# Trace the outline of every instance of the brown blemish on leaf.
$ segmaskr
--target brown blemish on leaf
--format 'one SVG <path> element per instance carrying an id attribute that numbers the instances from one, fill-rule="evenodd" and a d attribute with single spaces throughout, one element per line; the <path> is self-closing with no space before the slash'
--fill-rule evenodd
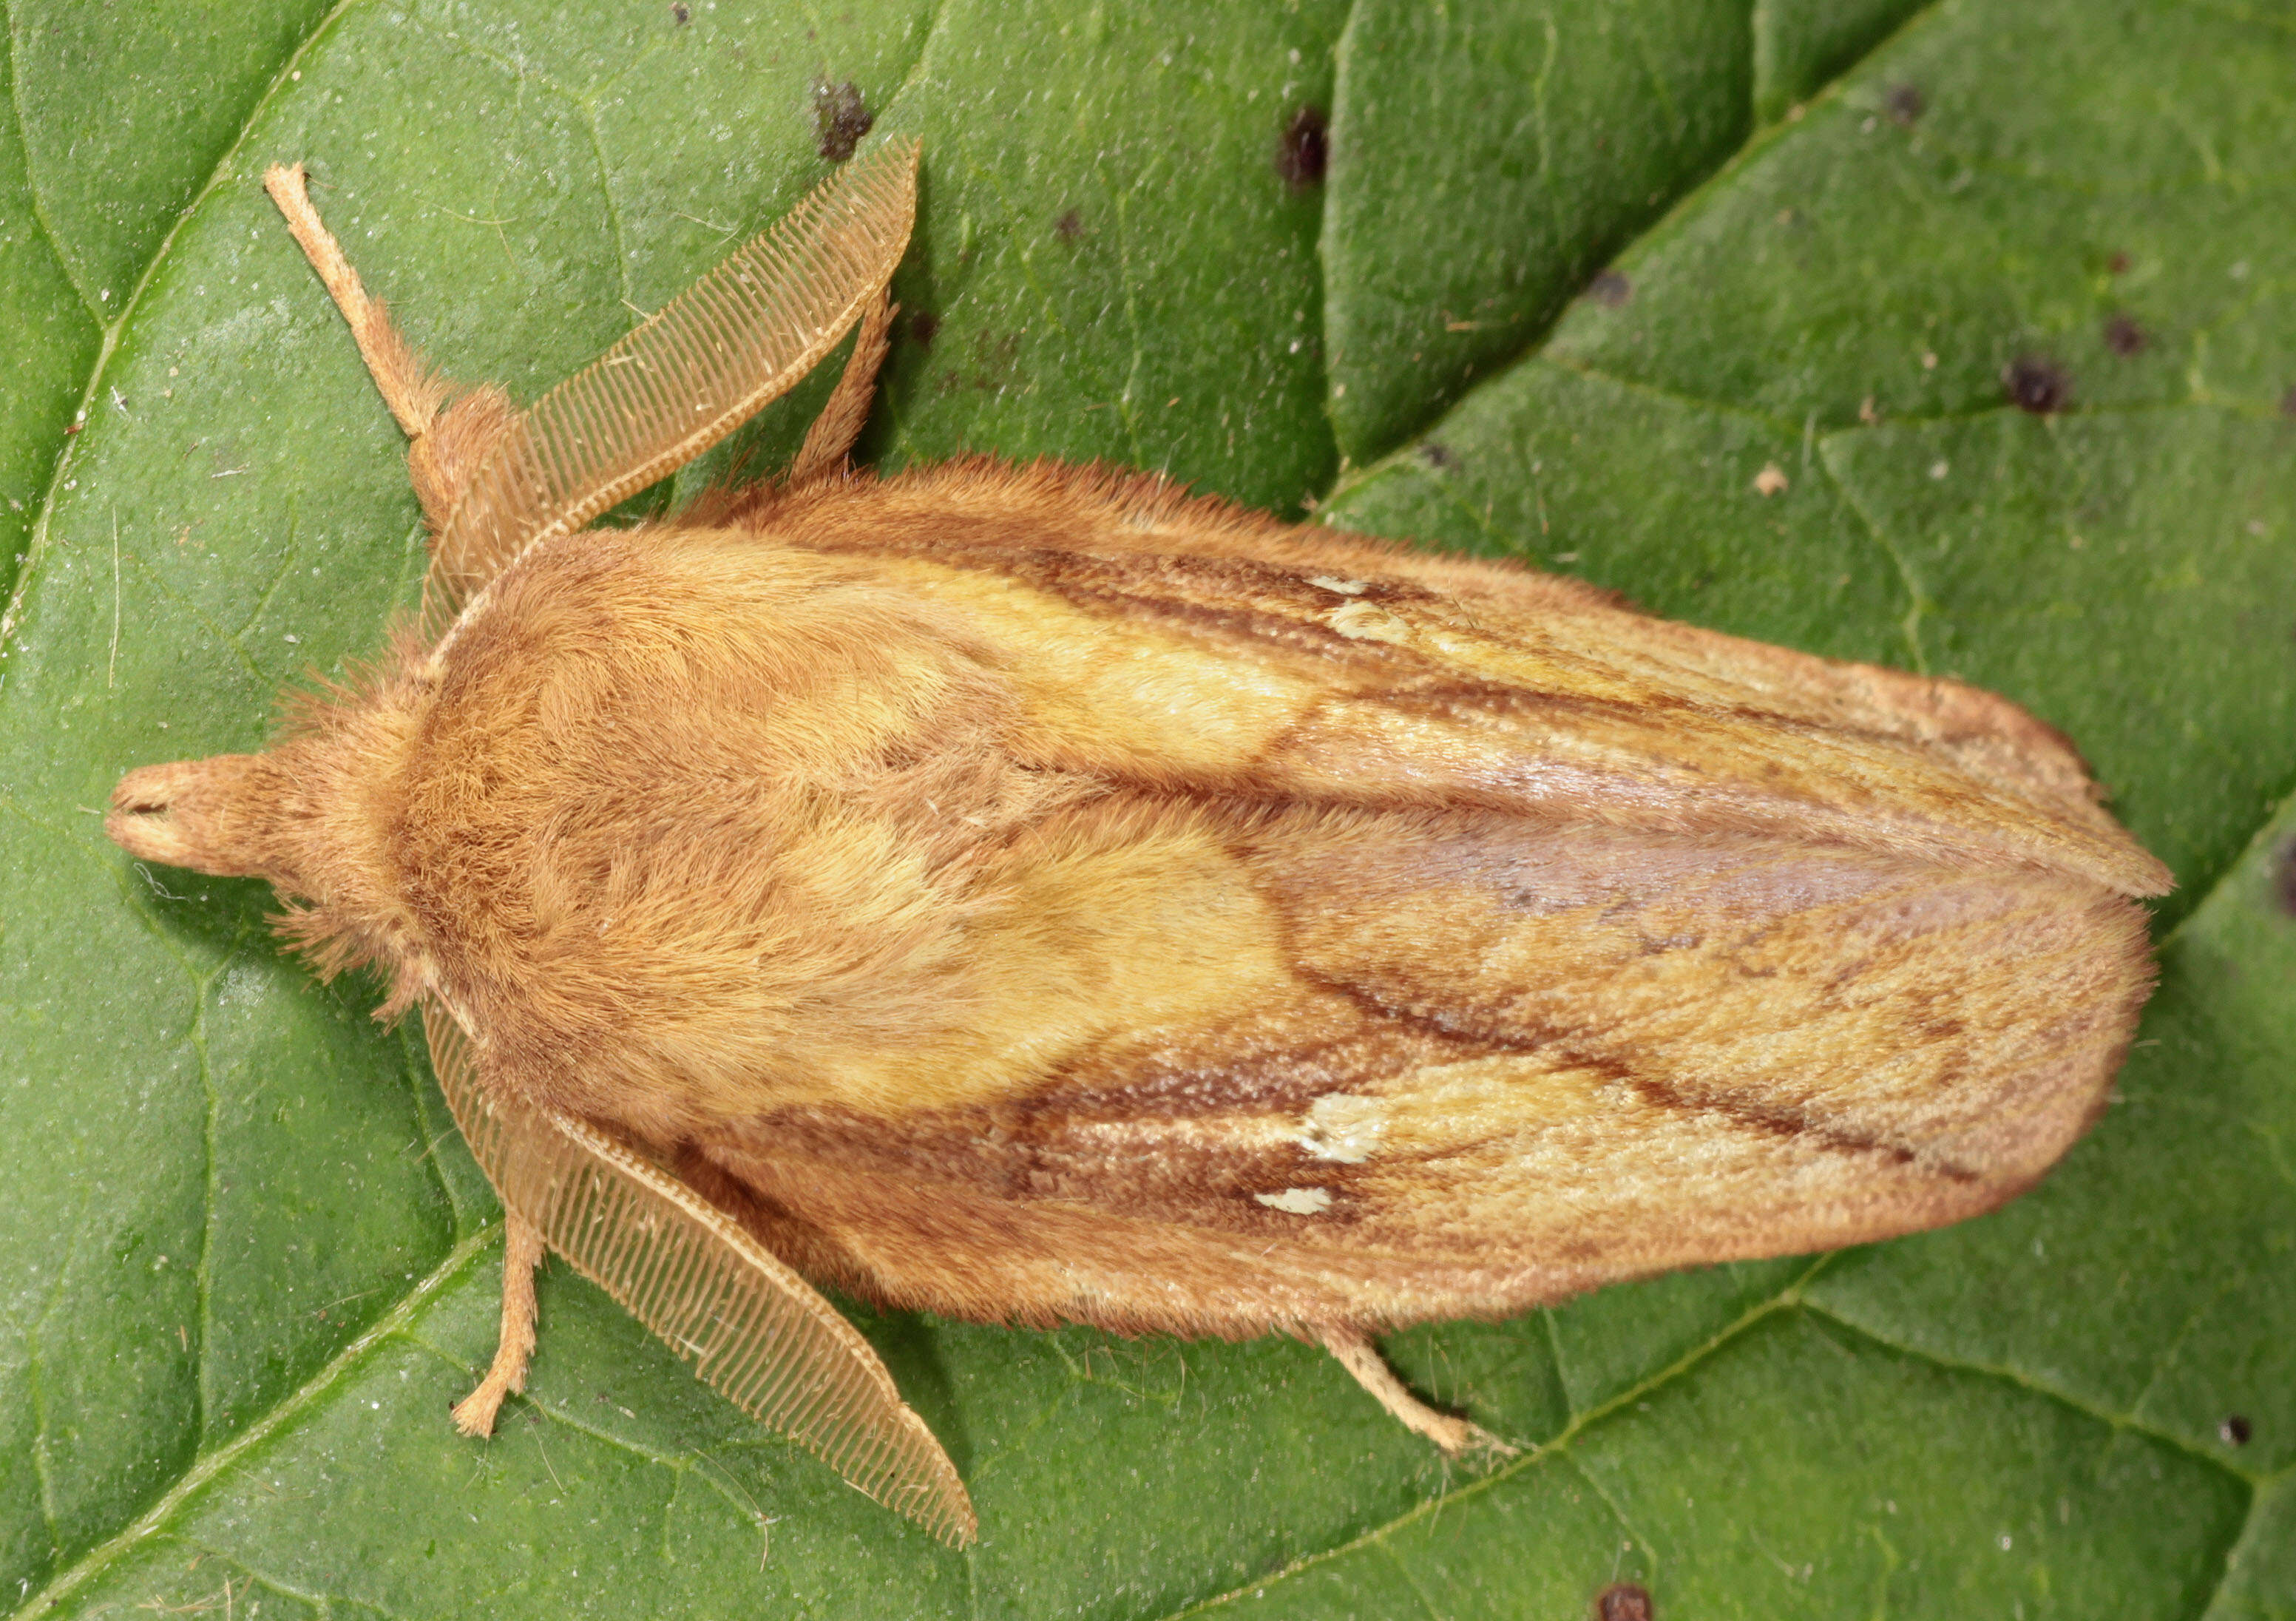
<path id="1" fill-rule="evenodd" d="M 676 3 L 671 5 L 670 9 L 674 23 L 677 26 L 685 26 L 690 22 L 691 13 L 689 6 L 682 3 Z"/>
<path id="2" fill-rule="evenodd" d="M 1428 467 L 1439 471 L 1447 471 L 1456 468 L 1459 463 L 1456 455 L 1446 446 L 1431 439 L 1420 446 L 1419 454 Z"/>
<path id="3" fill-rule="evenodd" d="M 972 369 L 946 373 L 937 386 L 942 393 L 953 393 L 962 389 L 988 392 L 1002 387 L 1012 379 L 1017 369 L 1020 336 L 1016 333 L 996 334 L 981 331 L 973 334 L 970 343 Z"/>
<path id="4" fill-rule="evenodd" d="M 1647 1589 L 1635 1583 L 1615 1583 L 1603 1589 L 1596 1598 L 1594 1609 L 1596 1621 L 1654 1621 L 1654 1608 Z"/>
<path id="5" fill-rule="evenodd" d="M 2296 418 L 2296 385 L 2292 385 L 2284 394 L 2280 402 L 2279 408 L 2282 414 L 2286 417 Z"/>
<path id="6" fill-rule="evenodd" d="M 2107 348 L 2115 355 L 2125 358 L 2137 355 L 2150 345 L 2150 334 L 2133 316 L 2124 312 L 2115 314 L 2106 323 L 2103 335 Z"/>
<path id="7" fill-rule="evenodd" d="M 2005 366 L 2002 375 L 2004 391 L 2010 404 L 2036 415 L 2050 415 L 2065 408 L 2071 401 L 2071 378 L 2062 366 L 2046 356 L 2021 356 Z"/>
<path id="8" fill-rule="evenodd" d="M 1305 105 L 1295 111 L 1280 136 L 1275 160 L 1277 174 L 1293 191 L 1304 191 L 1320 184 L 1324 179 L 1329 156 L 1328 119 L 1323 109 Z"/>
<path id="9" fill-rule="evenodd" d="M 1054 222 L 1054 231 L 1058 237 L 1066 242 L 1074 242 L 1081 236 L 1082 231 L 1079 210 L 1072 207 L 1062 214 Z"/>
<path id="10" fill-rule="evenodd" d="M 2296 839 L 2291 839 L 2282 844 L 2276 855 L 2272 883 L 2274 896 L 2280 909 L 2284 915 L 2296 919 Z"/>
<path id="11" fill-rule="evenodd" d="M 940 327 L 939 318 L 931 311 L 918 311 L 911 318 L 909 324 L 909 335 L 922 348 L 930 348 Z"/>
<path id="12" fill-rule="evenodd" d="M 825 80 L 816 80 L 813 87 L 813 109 L 819 155 L 829 161 L 841 163 L 851 159 L 860 140 L 873 128 L 873 116 L 867 111 L 857 85 L 849 80 L 832 86 Z"/>
<path id="13" fill-rule="evenodd" d="M 2107 266 L 2109 272 L 2115 275 L 2125 274 L 2129 268 L 2131 261 L 2128 254 L 2124 251 L 2116 251 L 2110 256 Z"/>
<path id="14" fill-rule="evenodd" d="M 2245 1446 L 2252 1437 L 2252 1428 L 2250 1420 L 2243 1415 L 2234 1414 L 2226 1417 L 2219 1425 L 2219 1437 L 2226 1444 L 2235 1446 Z"/>
<path id="15" fill-rule="evenodd" d="M 1911 127 L 1927 109 L 1925 98 L 1918 87 L 1909 84 L 1892 86 L 1885 94 L 1883 104 L 1885 112 L 1895 122 L 1902 127 Z"/>
<path id="16" fill-rule="evenodd" d="M 1632 293 L 1632 282 L 1623 273 L 1614 269 L 1607 269 L 1596 275 L 1588 287 L 1587 296 L 1607 307 L 1621 307 L 1628 302 Z"/>

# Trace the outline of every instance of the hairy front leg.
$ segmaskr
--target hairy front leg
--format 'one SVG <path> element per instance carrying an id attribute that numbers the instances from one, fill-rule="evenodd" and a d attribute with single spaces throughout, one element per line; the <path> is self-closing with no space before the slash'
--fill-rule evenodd
<path id="1" fill-rule="evenodd" d="M 372 298 L 309 198 L 306 168 L 299 165 L 271 167 L 265 175 L 266 188 L 349 327 L 355 342 L 384 402 L 408 438 L 410 478 L 433 533 L 442 529 L 476 470 L 514 420 L 507 395 L 491 386 L 463 390 L 438 373 L 397 330 L 381 301 Z"/>
<path id="2" fill-rule="evenodd" d="M 513 1209 L 506 1212 L 502 1306 L 498 1343 L 493 1363 L 478 1386 L 452 1412 L 456 1427 L 467 1437 L 491 1434 L 499 1406 L 509 1394 L 523 1391 L 530 1356 L 536 1343 L 536 1306 L 534 1272 L 545 1253 L 540 1228 Z"/>

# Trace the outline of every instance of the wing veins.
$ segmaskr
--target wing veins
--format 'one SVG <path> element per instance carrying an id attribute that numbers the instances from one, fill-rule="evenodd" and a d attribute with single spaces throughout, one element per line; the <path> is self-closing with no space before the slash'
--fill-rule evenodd
<path id="1" fill-rule="evenodd" d="M 906 248 L 914 217 L 916 143 L 895 142 L 840 170 L 778 222 L 517 416 L 475 472 L 438 538 L 423 594 L 422 629 L 434 642 L 495 576 L 530 545 L 577 529 L 610 507 L 693 459 L 812 371 L 882 293 Z"/>
<path id="2" fill-rule="evenodd" d="M 726 1214 L 678 1180 L 586 1122 L 505 1096 L 483 1084 L 472 1041 L 458 1015 L 435 1001 L 423 1012 L 435 1068 L 455 1118 L 504 1205 L 533 1219 L 548 1244 L 641 1321 L 735 1405 L 813 1451 L 865 1494 L 916 1520 L 941 1540 L 961 1548 L 977 1535 L 977 1523 L 963 1483 L 930 1429 L 904 1402 L 875 1350 L 818 1293 Z"/>

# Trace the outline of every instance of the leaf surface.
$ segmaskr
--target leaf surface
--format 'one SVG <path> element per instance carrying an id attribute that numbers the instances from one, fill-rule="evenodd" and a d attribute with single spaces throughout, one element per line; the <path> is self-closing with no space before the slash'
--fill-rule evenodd
<path id="1" fill-rule="evenodd" d="M 849 7 L 275 0 L 218 10 L 16 0 L 0 134 L 0 307 L 16 369 L 0 412 L 0 1589 L 28 1616 L 201 1605 L 245 1617 L 1583 1615 L 1607 1582 L 1646 1584 L 1661 1616 L 2296 1617 L 2296 11 L 2154 0 L 2015 0 L 1212 4 L 858 1 Z M 320 987 L 274 952 L 263 887 L 135 866 L 92 814 L 128 765 L 260 744 L 280 686 L 371 657 L 424 562 L 396 431 L 258 184 L 266 163 L 302 159 L 353 261 L 434 358 L 530 400 L 786 209 L 821 176 L 815 87 L 851 84 L 883 133 L 924 141 L 921 226 L 895 287 L 906 317 L 865 450 L 886 467 L 977 449 L 1156 467 L 1250 503 L 1573 573 L 1717 629 L 1993 685 L 2072 734 L 2181 887 L 2159 910 L 2163 978 L 2113 1109 L 2042 1188 L 1991 1218 L 1861 1251 L 1685 1273 L 1502 1323 L 1423 1327 L 1389 1343 L 1408 1378 L 1527 1448 L 1492 1473 L 1448 1469 L 1307 1347 L 1136 1342 L 854 1314 L 969 1481 L 983 1540 L 952 1555 L 716 1398 L 594 1289 L 549 1271 L 532 1388 L 482 1446 L 445 1419 L 492 1348 L 500 1222 L 411 1036 L 370 1022 L 371 986 Z M 793 450 L 824 376 L 679 481 Z"/>

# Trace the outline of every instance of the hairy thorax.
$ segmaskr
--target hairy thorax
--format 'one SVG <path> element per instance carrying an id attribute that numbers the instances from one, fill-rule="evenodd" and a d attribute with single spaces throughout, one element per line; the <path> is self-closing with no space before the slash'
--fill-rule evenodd
<path id="1" fill-rule="evenodd" d="M 824 1093 L 865 1101 L 896 1085 L 893 1070 L 956 1036 L 982 995 L 966 937 L 997 898 L 995 853 L 1054 809 L 1091 796 L 1088 783 L 1015 765 L 1001 743 L 1013 708 L 1005 684 L 956 623 L 869 582 L 849 565 L 770 547 L 737 532 L 586 532 L 546 544 L 504 575 L 449 637 L 305 742 L 317 755 L 388 729 L 401 733 L 381 883 L 335 882 L 320 910 L 331 928 L 371 934 L 388 914 L 412 920 L 380 955 L 420 956 L 420 973 L 488 1029 L 492 1059 L 543 1099 L 665 1143 L 722 1119 Z"/>

